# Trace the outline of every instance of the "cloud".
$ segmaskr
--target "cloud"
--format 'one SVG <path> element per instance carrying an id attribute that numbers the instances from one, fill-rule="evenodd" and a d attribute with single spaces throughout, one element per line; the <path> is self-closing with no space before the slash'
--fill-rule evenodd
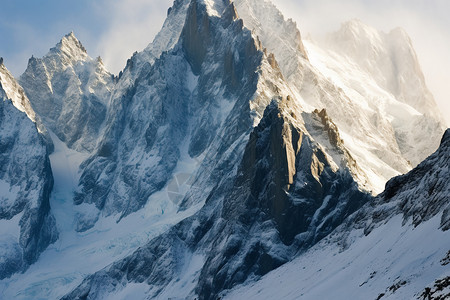
<path id="1" fill-rule="evenodd" d="M 153 39 L 155 35 L 159 32 L 166 17 L 167 10 L 173 2 L 169 0 L 152 1 L 144 0 L 136 0 L 116 1 L 104 0 L 99 2 L 95 8 L 100 16 L 107 24 L 107 28 L 98 39 L 96 50 L 97 53 L 101 53 L 104 63 L 110 71 L 116 74 L 125 67 L 126 60 L 131 57 L 132 53 L 144 49 Z"/>
<path id="2" fill-rule="evenodd" d="M 403 27 L 407 31 L 411 38 L 416 51 L 429 88 L 434 95 L 437 103 L 447 121 L 447 126 L 450 126 L 450 90 L 448 86 L 450 79 L 450 60 L 446 58 L 450 52 L 450 20 L 446 14 L 450 9 L 450 1 L 440 0 L 433 1 L 419 0 L 380 0 L 376 1 L 362 0 L 343 0 L 339 1 L 325 0 L 272 0 L 286 16 L 296 21 L 299 28 L 303 35 L 310 33 L 313 37 L 328 32 L 337 30 L 342 22 L 355 18 L 360 19 L 369 25 L 386 32 L 396 27 Z"/>

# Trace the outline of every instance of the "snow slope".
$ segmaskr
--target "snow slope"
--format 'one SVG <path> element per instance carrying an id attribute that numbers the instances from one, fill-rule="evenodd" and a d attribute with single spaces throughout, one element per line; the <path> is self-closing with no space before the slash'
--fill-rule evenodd
<path id="1" fill-rule="evenodd" d="M 159 235 L 176 223 L 195 212 L 200 207 L 194 207 L 177 215 L 177 205 L 170 200 L 171 194 L 170 190 L 164 190 L 154 196 L 154 200 L 137 213 L 128 216 L 118 223 L 114 217 L 107 218 L 98 223 L 91 229 L 82 233 L 76 232 L 76 214 L 83 210 L 95 215 L 96 209 L 87 205 L 80 207 L 73 204 L 72 197 L 80 176 L 79 165 L 88 155 L 70 149 L 53 134 L 51 134 L 55 145 L 55 151 L 50 157 L 55 182 L 50 201 L 53 214 L 56 220 L 56 227 L 59 233 L 59 239 L 45 251 L 38 261 L 22 274 L 18 274 L 0 282 L 0 298 L 11 299 L 58 299 L 80 283 L 85 276 L 127 255 L 154 237 Z M 192 164 L 189 160 L 180 164 L 178 176 L 188 175 Z"/>
<path id="2" fill-rule="evenodd" d="M 344 250 L 338 244 L 325 240 L 289 263 L 270 273 L 256 283 L 239 287 L 228 294 L 222 299 L 330 299 L 398 299 L 422 299 L 420 295 L 426 286 L 432 286 L 436 279 L 450 276 L 450 269 L 440 262 L 446 255 L 450 248 L 450 231 L 438 231 L 440 215 L 416 227 L 409 223 L 403 225 L 401 216 L 397 216 L 372 231 L 369 235 L 365 236 L 361 230 L 356 230 L 350 233 L 349 247 Z"/>

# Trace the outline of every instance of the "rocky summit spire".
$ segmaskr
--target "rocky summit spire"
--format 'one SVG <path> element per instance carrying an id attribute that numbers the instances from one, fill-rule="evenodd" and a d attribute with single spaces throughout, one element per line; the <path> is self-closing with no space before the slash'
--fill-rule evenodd
<path id="1" fill-rule="evenodd" d="M 72 31 L 64 36 L 56 45 L 56 46 L 49 51 L 53 52 L 57 52 L 62 54 L 68 58 L 74 60 L 84 60 L 88 58 L 87 52 L 85 48 L 82 44 L 76 37 Z"/>
<path id="2" fill-rule="evenodd" d="M 24 74 L 20 77 L 20 81 L 36 112 L 44 122 L 45 126 L 54 132 L 68 147 L 82 151 L 91 151 L 94 147 L 95 143 L 105 116 L 106 108 L 106 102 L 108 101 L 112 85 L 112 76 L 99 61 L 91 58 L 82 44 L 75 36 L 73 31 L 66 35 L 42 58 L 31 58 Z"/>

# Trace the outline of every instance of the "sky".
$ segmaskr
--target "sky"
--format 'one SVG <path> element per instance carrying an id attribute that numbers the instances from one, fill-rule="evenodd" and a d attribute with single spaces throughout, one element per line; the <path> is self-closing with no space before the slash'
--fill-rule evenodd
<path id="1" fill-rule="evenodd" d="M 125 66 L 127 60 L 135 51 L 139 51 L 146 47 L 161 28 L 172 0 L 16 0 L 0 0 L 0 53 L 6 66 L 15 76 L 19 76 L 25 70 L 28 59 L 33 55 L 40 58 L 66 34 L 72 31 L 83 44 L 91 57 L 101 56 L 108 70 L 116 74 Z M 450 19 L 448 15 L 450 8 L 450 1 L 443 0 L 272 0 L 281 10 L 285 16 L 295 20 L 303 36 L 310 34 L 313 38 L 327 32 L 338 30 L 341 23 L 354 18 L 358 18 L 367 24 L 386 32 L 398 26 L 405 28 L 413 42 L 428 85 L 442 111 L 445 118 L 450 126 L 450 90 L 448 86 L 450 82 Z"/>

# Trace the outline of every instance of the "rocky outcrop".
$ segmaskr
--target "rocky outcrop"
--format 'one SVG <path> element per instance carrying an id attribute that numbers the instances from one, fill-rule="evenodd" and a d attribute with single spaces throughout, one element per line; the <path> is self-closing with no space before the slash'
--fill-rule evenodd
<path id="1" fill-rule="evenodd" d="M 220 292 L 246 280 L 250 277 L 259 277 L 286 262 L 293 253 L 313 245 L 341 223 L 345 217 L 355 211 L 370 199 L 369 195 L 361 192 L 346 169 L 338 170 L 334 169 L 320 146 L 313 141 L 308 133 L 295 126 L 291 114 L 283 104 L 274 102 L 266 109 L 263 119 L 250 136 L 232 188 L 224 198 L 222 208 L 223 227 L 214 236 L 211 249 L 200 276 L 197 291 L 201 299 L 208 299 Z"/>
<path id="2" fill-rule="evenodd" d="M 55 226 L 55 221 L 50 211 L 49 198 L 53 183 L 53 178 L 51 170 L 47 147 L 43 136 L 39 133 L 35 123 L 30 120 L 27 114 L 33 115 L 33 111 L 22 112 L 18 109 L 30 108 L 26 98 L 22 93 L 21 102 L 17 103 L 12 92 L 22 90 L 12 77 L 5 78 L 10 72 L 4 72 L 4 66 L 1 64 L 0 81 L 0 228 L 0 280 L 8 277 L 17 272 L 23 271 L 31 264 L 36 261 L 40 254 L 52 243 L 57 239 L 58 235 Z M 12 81 L 14 85 L 7 84 Z"/>
<path id="3" fill-rule="evenodd" d="M 334 162 L 341 168 L 347 168 L 360 187 L 365 190 L 370 190 L 367 177 L 349 151 L 345 145 L 344 141 L 341 137 L 338 128 L 329 116 L 326 109 L 319 110 L 315 109 L 312 113 L 303 113 L 302 116 L 305 121 L 305 127 L 312 136 L 324 149 L 326 153 L 332 157 Z"/>
<path id="4" fill-rule="evenodd" d="M 207 48 L 210 43 L 210 20 L 207 14 L 199 13 L 198 10 L 200 10 L 198 2 L 195 0 L 190 3 L 187 13 L 186 21 L 181 35 L 183 42 L 183 49 L 185 50 L 187 58 L 192 68 L 193 73 L 197 76 L 200 72 L 201 66 L 206 56 Z"/>

